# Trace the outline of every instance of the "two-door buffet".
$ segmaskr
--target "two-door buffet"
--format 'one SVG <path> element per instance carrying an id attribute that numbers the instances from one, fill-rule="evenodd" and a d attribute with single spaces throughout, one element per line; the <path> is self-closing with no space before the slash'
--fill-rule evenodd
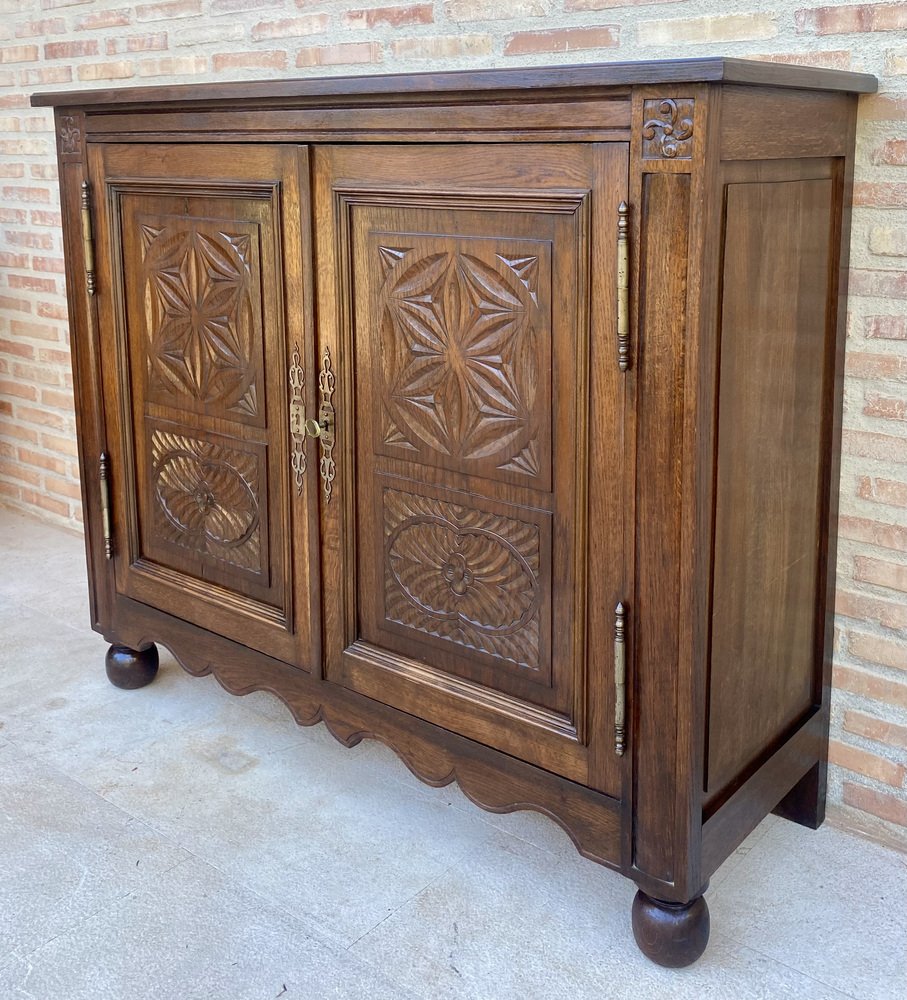
<path id="1" fill-rule="evenodd" d="M 712 873 L 769 811 L 815 827 L 824 814 L 847 255 L 857 93 L 875 90 L 872 76 L 732 60 L 704 60 L 160 87 L 36 95 L 33 104 L 55 106 L 93 627 L 108 640 L 107 675 L 120 688 L 151 682 L 162 642 L 191 674 L 214 673 L 230 692 L 274 691 L 303 725 L 323 721 L 348 746 L 368 735 L 388 743 L 425 782 L 457 782 L 478 805 L 491 810 L 538 809 L 560 824 L 585 856 L 634 880 L 633 929 L 642 951 L 663 965 L 688 965 L 705 950 L 710 925 L 703 894 Z"/>

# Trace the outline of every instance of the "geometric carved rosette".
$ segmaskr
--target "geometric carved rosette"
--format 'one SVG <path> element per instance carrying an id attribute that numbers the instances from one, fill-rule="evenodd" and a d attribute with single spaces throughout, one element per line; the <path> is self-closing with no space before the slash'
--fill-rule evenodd
<path id="1" fill-rule="evenodd" d="M 261 340 L 260 317 L 256 315 L 255 300 L 260 279 L 252 254 L 256 228 L 240 222 L 230 224 L 180 217 L 146 218 L 139 220 L 144 272 L 144 310 L 146 322 L 149 398 L 171 405 L 181 397 L 195 404 L 192 408 L 211 407 L 251 418 L 259 415 L 261 393 L 255 360 Z"/>
<path id="2" fill-rule="evenodd" d="M 395 623 L 464 648 L 465 656 L 477 650 L 495 658 L 501 666 L 536 672 L 541 669 L 540 626 L 541 585 L 539 578 L 542 545 L 539 525 L 386 487 L 383 492 L 385 618 Z"/>
<path id="3" fill-rule="evenodd" d="M 439 239 L 433 249 L 425 237 L 418 240 L 420 250 L 408 245 L 406 235 L 395 239 L 386 236 L 377 248 L 377 269 L 383 276 L 378 302 L 384 373 L 382 444 L 393 454 L 416 460 L 423 454 L 428 461 L 473 474 L 493 475 L 497 469 L 535 479 L 542 472 L 539 439 L 539 412 L 547 407 L 547 392 L 541 391 L 540 354 L 551 334 L 539 307 L 539 281 L 548 279 L 546 244 L 533 245 L 534 255 L 489 253 L 484 241 Z M 501 250 L 508 241 L 498 240 L 494 248 Z"/>
<path id="4" fill-rule="evenodd" d="M 239 568 L 259 574 L 263 572 L 261 544 L 261 502 L 262 464 L 256 454 L 175 432 L 155 429 L 151 432 L 152 483 L 155 541 L 176 545 L 201 557 L 206 561 Z"/>

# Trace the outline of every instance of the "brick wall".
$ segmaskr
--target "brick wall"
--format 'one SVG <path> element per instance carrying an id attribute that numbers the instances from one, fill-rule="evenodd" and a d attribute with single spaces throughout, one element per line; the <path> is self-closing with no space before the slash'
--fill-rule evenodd
<path id="1" fill-rule="evenodd" d="M 131 5 L 125 0 L 0 0 L 0 501 L 68 526 L 80 522 L 58 201 L 50 114 L 26 107 L 32 90 L 202 80 L 688 56 L 718 53 L 873 72 L 882 80 L 879 95 L 861 100 L 856 179 L 840 535 L 838 619 L 830 794 L 836 819 L 907 848 L 907 256 L 907 2 L 806 7 L 810 0 L 778 0 L 766 5 L 744 0 L 627 0 L 452 0 L 344 3 L 333 0 L 171 0 Z"/>

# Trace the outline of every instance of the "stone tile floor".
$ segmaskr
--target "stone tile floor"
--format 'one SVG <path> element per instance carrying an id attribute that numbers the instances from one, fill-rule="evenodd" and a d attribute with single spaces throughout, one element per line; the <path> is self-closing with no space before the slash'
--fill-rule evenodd
<path id="1" fill-rule="evenodd" d="M 306 998 L 539 1000 L 553 998 L 768 998 L 903 1000 L 907 997 L 907 857 L 829 827 L 814 833 L 770 817 L 716 874 L 709 892 L 713 932 L 705 957 L 690 969 L 670 973 L 648 963 L 635 949 L 629 925 L 632 884 L 580 858 L 558 827 L 534 813 L 497 816 L 477 810 L 456 788 L 434 789 L 421 785 L 387 749 L 370 741 L 346 751 L 322 727 L 299 729 L 281 703 L 267 695 L 231 698 L 210 678 L 192 679 L 164 652 L 157 682 L 134 693 L 113 689 L 103 674 L 104 641 L 89 630 L 82 543 L 78 537 L 0 508 L 0 999 L 25 1000 L 260 1000 Z"/>

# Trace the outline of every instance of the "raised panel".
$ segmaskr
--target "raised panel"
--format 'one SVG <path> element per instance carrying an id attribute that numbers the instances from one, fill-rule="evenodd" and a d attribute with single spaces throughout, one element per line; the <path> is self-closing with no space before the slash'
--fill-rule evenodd
<path id="1" fill-rule="evenodd" d="M 263 424 L 261 269 L 259 226 L 228 219 L 204 219 L 142 213 L 135 218 L 141 235 L 144 321 L 147 340 L 147 400 L 192 409 L 214 408 L 238 419 Z"/>
<path id="2" fill-rule="evenodd" d="M 546 490 L 550 484 L 550 254 L 550 242 L 376 233 L 371 236 L 372 257 L 383 272 L 377 305 L 383 364 L 380 423 L 384 453 L 494 479 L 521 481 Z"/>
<path id="3" fill-rule="evenodd" d="M 235 571 L 241 571 L 266 588 L 269 582 L 267 500 L 267 449 L 261 444 L 246 444 L 214 435 L 178 430 L 166 423 L 148 422 L 150 466 L 148 507 L 151 515 L 144 524 L 143 550 L 147 557 L 179 563 L 191 560 L 196 574 L 241 587 Z"/>
<path id="4" fill-rule="evenodd" d="M 527 514 L 511 516 L 481 508 L 475 500 L 455 504 L 418 493 L 385 487 L 382 492 L 384 548 L 384 623 L 401 627 L 424 642 L 427 638 L 471 659 L 478 658 L 496 670 L 514 671 L 539 683 L 550 684 L 550 588 L 544 571 L 550 552 L 550 517 Z"/>

